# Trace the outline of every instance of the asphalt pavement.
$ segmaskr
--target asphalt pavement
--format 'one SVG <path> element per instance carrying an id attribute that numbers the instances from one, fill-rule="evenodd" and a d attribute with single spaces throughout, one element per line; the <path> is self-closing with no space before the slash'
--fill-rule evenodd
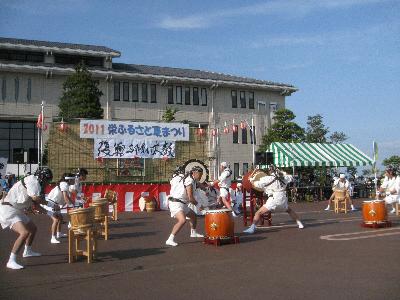
<path id="1" fill-rule="evenodd" d="M 273 226 L 259 227 L 254 235 L 243 235 L 243 218 L 235 218 L 235 231 L 241 243 L 218 246 L 204 244 L 202 238 L 189 238 L 189 224 L 176 236 L 178 247 L 166 247 L 165 242 L 174 223 L 167 211 L 131 213 L 119 213 L 119 220 L 110 223 L 110 237 L 109 241 L 99 240 L 97 258 L 91 265 L 83 258 L 73 264 L 68 264 L 68 240 L 63 239 L 61 244 L 50 244 L 50 218 L 44 215 L 31 216 L 39 230 L 32 249 L 42 253 L 41 257 L 27 258 L 17 257 L 26 268 L 22 270 L 9 270 L 5 266 L 16 235 L 10 230 L 0 230 L 0 299 L 199 299 L 342 299 L 400 299 L 400 216 L 388 215 L 393 227 L 376 229 L 361 227 L 362 211 L 337 214 L 323 210 L 327 202 L 311 203 L 291 203 L 292 208 L 299 214 L 306 227 L 300 230 L 286 213 L 273 213 Z M 199 218 L 198 231 L 204 233 L 204 217 Z M 355 200 L 356 206 L 361 207 L 361 200 Z"/>

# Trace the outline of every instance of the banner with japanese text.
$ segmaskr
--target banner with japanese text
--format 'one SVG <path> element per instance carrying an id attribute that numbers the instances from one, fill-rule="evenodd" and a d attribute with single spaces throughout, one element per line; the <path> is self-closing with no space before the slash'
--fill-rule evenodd
<path id="1" fill-rule="evenodd" d="M 80 138 L 89 138 L 98 139 L 113 138 L 135 140 L 135 139 L 146 140 L 184 141 L 189 141 L 189 125 L 181 123 L 167 123 L 145 122 L 114 121 L 105 120 L 80 120 Z"/>
<path id="2" fill-rule="evenodd" d="M 94 139 L 94 157 L 97 158 L 175 158 L 175 142 L 173 141 L 158 140 L 118 139 Z"/>

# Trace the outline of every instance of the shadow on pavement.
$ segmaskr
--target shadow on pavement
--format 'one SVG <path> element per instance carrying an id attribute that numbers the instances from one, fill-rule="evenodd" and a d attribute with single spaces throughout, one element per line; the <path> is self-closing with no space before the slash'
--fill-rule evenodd
<path id="1" fill-rule="evenodd" d="M 155 255 L 159 255 L 164 253 L 165 251 L 161 248 L 147 248 L 143 249 L 132 249 L 107 252 L 103 252 L 97 253 L 96 261 L 105 261 L 120 260 L 136 258 Z"/>

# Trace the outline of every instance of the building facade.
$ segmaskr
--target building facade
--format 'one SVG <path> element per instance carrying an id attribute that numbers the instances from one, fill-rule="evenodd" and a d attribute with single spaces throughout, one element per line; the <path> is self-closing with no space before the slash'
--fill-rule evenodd
<path id="1" fill-rule="evenodd" d="M 295 87 L 291 85 L 198 70 L 118 63 L 114 63 L 112 59 L 122 56 L 120 52 L 103 46 L 99 46 L 6 38 L 0 38 L 0 157 L 8 157 L 10 166 L 23 163 L 33 164 L 37 163 L 38 135 L 35 125 L 43 101 L 46 126 L 52 126 L 52 120 L 58 116 L 58 105 L 62 92 L 62 86 L 67 77 L 74 73 L 74 66 L 83 60 L 102 91 L 101 103 L 104 109 L 104 118 L 112 120 L 152 121 L 161 121 L 166 108 L 174 108 L 178 110 L 175 116 L 177 121 L 189 121 L 192 125 L 204 128 L 206 134 L 210 135 L 207 155 L 210 172 L 215 177 L 219 161 L 227 161 L 231 166 L 236 178 L 253 165 L 254 153 L 271 123 L 274 110 L 285 107 L 285 97 L 296 91 Z"/>

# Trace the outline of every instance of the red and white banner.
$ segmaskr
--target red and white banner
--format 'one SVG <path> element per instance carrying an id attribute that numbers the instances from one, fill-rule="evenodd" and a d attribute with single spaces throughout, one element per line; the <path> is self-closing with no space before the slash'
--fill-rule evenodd
<path id="1" fill-rule="evenodd" d="M 82 188 L 84 195 L 90 199 L 94 196 L 96 197 L 100 196 L 103 197 L 107 189 L 117 192 L 117 202 L 118 212 L 126 212 L 124 211 L 136 212 L 140 211 L 139 204 L 139 200 L 143 192 L 147 192 L 149 196 L 155 199 L 157 203 L 157 209 L 166 210 L 168 209 L 166 196 L 170 193 L 170 183 L 162 184 L 138 184 L 117 184 L 85 185 Z M 48 194 L 54 186 L 47 185 L 44 193 Z"/>

